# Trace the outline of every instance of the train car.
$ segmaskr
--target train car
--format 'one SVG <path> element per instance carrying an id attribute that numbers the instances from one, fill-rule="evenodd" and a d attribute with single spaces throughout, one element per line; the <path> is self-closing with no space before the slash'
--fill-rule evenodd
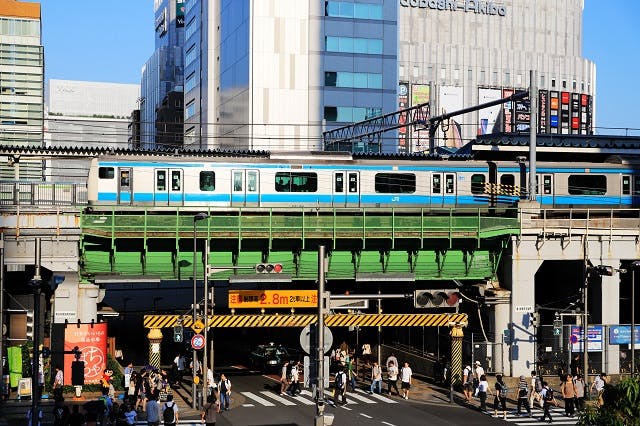
<path id="1" fill-rule="evenodd" d="M 131 159 L 119 157 L 103 157 L 94 159 L 89 170 L 88 199 L 91 206 L 170 207 L 243 207 L 264 208 L 277 207 L 358 208 L 365 207 L 396 208 L 401 207 L 446 208 L 509 206 L 526 196 L 527 169 L 515 162 L 505 162 L 434 160 L 353 158 L 350 154 L 332 153 L 282 153 L 262 156 L 193 158 L 185 157 L 146 157 Z M 560 207 L 587 207 L 621 208 L 637 206 L 640 179 L 633 165 L 621 163 L 537 163 L 537 199 L 543 208 Z"/>

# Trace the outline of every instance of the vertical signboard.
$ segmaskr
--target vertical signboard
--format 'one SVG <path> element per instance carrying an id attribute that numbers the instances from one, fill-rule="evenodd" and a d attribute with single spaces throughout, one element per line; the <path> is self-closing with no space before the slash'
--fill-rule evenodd
<path id="1" fill-rule="evenodd" d="M 571 93 L 570 116 L 571 116 L 570 129 L 570 134 L 576 134 L 580 133 L 580 116 L 581 112 L 580 101 L 580 94 L 576 93 Z"/>
<path id="2" fill-rule="evenodd" d="M 184 27 L 185 4 L 185 0 L 176 0 L 176 26 L 177 28 Z"/>
<path id="3" fill-rule="evenodd" d="M 559 92 L 555 91 L 551 91 L 549 98 L 549 132 L 553 134 L 559 133 L 560 123 L 560 105 Z"/>
<path id="4" fill-rule="evenodd" d="M 84 361 L 84 378 L 86 384 L 99 383 L 107 364 L 107 323 L 98 323 L 96 324 L 70 324 L 65 328 L 64 347 L 65 352 L 72 351 L 76 345 L 82 353 L 79 361 Z M 74 354 L 64 354 L 64 385 L 72 385 L 72 363 L 75 359 Z"/>
<path id="5" fill-rule="evenodd" d="M 582 134 L 592 134 L 592 125 L 591 121 L 592 113 L 592 98 L 590 95 L 582 94 L 581 97 L 581 122 Z"/>
<path id="6" fill-rule="evenodd" d="M 403 110 L 409 107 L 409 83 L 405 82 L 400 82 L 398 88 L 398 104 L 399 110 Z M 403 126 L 398 129 L 398 152 L 403 153 L 409 152 L 409 148 L 407 144 L 410 139 L 409 132 L 408 126 Z M 399 118 L 399 124 L 404 125 L 407 121 L 407 117 L 406 113 L 402 113 Z"/>
<path id="7" fill-rule="evenodd" d="M 418 152 L 428 150 L 429 144 L 429 131 L 423 126 L 412 129 L 411 136 L 411 152 Z M 430 85 L 420 84 L 413 84 L 411 87 L 411 106 L 415 106 L 421 104 L 430 103 Z M 428 113 L 429 108 L 426 105 L 423 112 Z"/>
<path id="8" fill-rule="evenodd" d="M 463 109 L 464 105 L 463 92 L 463 88 L 459 86 L 440 86 L 439 90 L 438 105 L 438 115 L 452 112 Z M 461 127 L 458 120 L 464 120 L 463 116 L 457 116 L 443 122 L 439 128 L 441 140 L 435 144 L 439 146 L 456 147 L 462 147 Z"/>
<path id="9" fill-rule="evenodd" d="M 503 131 L 507 133 L 513 132 L 513 107 L 514 101 L 510 101 L 503 104 Z M 514 90 L 506 88 L 502 90 L 502 97 L 505 98 L 510 96 L 514 94 Z"/>
<path id="10" fill-rule="evenodd" d="M 565 134 L 570 134 L 570 92 L 560 92 L 560 133 Z"/>
<path id="11" fill-rule="evenodd" d="M 515 102 L 515 129 L 514 129 L 516 133 L 526 132 L 530 132 L 530 121 L 531 113 L 530 109 L 531 103 L 527 97 L 526 99 L 520 99 Z M 516 94 L 526 93 L 526 90 L 516 90 Z"/>
<path id="12" fill-rule="evenodd" d="M 538 101 L 538 133 L 548 133 L 549 114 L 548 95 L 548 90 L 539 90 Z"/>
<path id="13" fill-rule="evenodd" d="M 494 128 L 503 105 L 499 104 L 488 108 L 484 108 L 478 111 L 478 125 L 477 134 L 482 135 L 494 133 Z M 478 104 L 482 104 L 501 99 L 502 95 L 502 89 L 484 88 L 478 88 Z M 495 132 L 499 132 L 503 129 L 495 129 Z"/>

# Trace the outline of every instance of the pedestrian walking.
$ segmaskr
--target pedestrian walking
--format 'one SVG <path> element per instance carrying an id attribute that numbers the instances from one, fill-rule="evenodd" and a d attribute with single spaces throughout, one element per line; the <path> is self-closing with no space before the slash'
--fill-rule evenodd
<path id="1" fill-rule="evenodd" d="M 474 380 L 473 385 L 474 383 L 474 388 L 477 388 L 479 384 L 481 376 L 485 375 L 485 371 L 481 365 L 480 361 L 476 360 L 474 364 Z"/>
<path id="2" fill-rule="evenodd" d="M 465 403 L 470 403 L 472 399 L 474 389 L 473 388 L 473 371 L 470 365 L 467 364 L 463 371 L 463 392 L 465 399 Z"/>
<path id="3" fill-rule="evenodd" d="M 353 357 L 349 357 L 349 361 L 347 363 L 347 376 L 350 387 L 351 385 L 352 392 L 355 392 L 356 390 L 357 385 L 356 380 L 357 379 L 354 366 L 354 361 Z"/>
<path id="4" fill-rule="evenodd" d="M 289 392 L 292 396 L 296 396 L 296 394 L 300 392 L 299 385 L 299 363 L 295 362 L 291 365 L 289 381 L 290 381 Z"/>
<path id="5" fill-rule="evenodd" d="M 54 426 L 67 426 L 70 414 L 68 407 L 64 403 L 64 399 L 61 397 L 56 398 L 54 408 L 53 410 Z"/>
<path id="6" fill-rule="evenodd" d="M 503 419 L 506 419 L 506 415 L 507 411 L 506 407 L 508 391 L 508 386 L 504 383 L 502 374 L 497 374 L 496 377 L 495 389 L 494 406 L 494 416 L 497 416 L 499 408 L 501 408 Z"/>
<path id="7" fill-rule="evenodd" d="M 128 404 L 127 404 L 124 411 L 124 418 L 127 425 L 135 425 L 137 421 L 137 413 L 135 409 L 132 405 Z"/>
<path id="8" fill-rule="evenodd" d="M 393 363 L 397 368 L 399 365 L 398 361 L 394 353 L 392 351 L 389 356 L 386 360 L 385 365 L 388 371 L 390 365 Z"/>
<path id="9" fill-rule="evenodd" d="M 540 394 L 542 390 L 542 378 L 537 374 L 534 369 L 531 373 L 531 382 L 529 404 L 532 409 L 537 400 L 541 408 L 543 407 L 543 403 Z"/>
<path id="10" fill-rule="evenodd" d="M 594 389 L 597 393 L 597 405 L 602 407 L 603 402 L 602 393 L 603 395 L 605 385 L 606 383 L 607 377 L 606 373 L 602 372 L 599 376 L 596 377 L 589 390 L 593 393 Z"/>
<path id="11" fill-rule="evenodd" d="M 63 396 L 64 377 L 62 368 L 57 364 L 55 368 L 55 373 L 53 385 L 53 391 L 54 399 L 62 398 Z"/>
<path id="12" fill-rule="evenodd" d="M 583 411 L 584 407 L 585 395 L 586 385 L 583 378 L 581 374 L 578 374 L 574 379 L 574 387 L 576 399 L 575 400 L 575 404 L 578 411 Z"/>
<path id="13" fill-rule="evenodd" d="M 573 379 L 571 374 L 566 374 L 563 382 L 561 385 L 561 391 L 564 402 L 565 412 L 566 417 L 573 417 L 575 413 L 574 402 L 576 395 L 574 383 Z"/>
<path id="14" fill-rule="evenodd" d="M 341 369 L 335 374 L 334 381 L 334 389 L 333 396 L 334 404 L 338 406 L 338 398 L 341 397 L 342 403 L 341 401 L 342 406 L 347 404 L 346 394 L 347 378 L 345 372 Z"/>
<path id="15" fill-rule="evenodd" d="M 532 417 L 531 407 L 529 403 L 529 391 L 525 376 L 520 374 L 518 384 L 518 395 L 516 415 L 521 415 L 522 413 L 521 408 L 524 406 L 527 412 L 528 417 Z"/>
<path id="16" fill-rule="evenodd" d="M 173 394 L 168 394 L 167 397 L 167 401 L 163 404 L 162 409 L 162 415 L 163 421 L 165 426 L 174 426 L 178 423 L 179 419 L 179 408 L 173 400 Z"/>
<path id="17" fill-rule="evenodd" d="M 289 385 L 288 374 L 289 363 L 288 361 L 283 364 L 281 371 L 280 384 L 280 395 L 282 396 L 286 392 Z"/>
<path id="18" fill-rule="evenodd" d="M 231 387 L 231 381 L 227 378 L 225 374 L 221 374 L 220 381 L 218 385 L 219 392 L 220 396 L 220 411 L 230 411 Z"/>
<path id="19" fill-rule="evenodd" d="M 487 412 L 486 404 L 487 396 L 491 391 L 485 375 L 484 374 L 480 376 L 478 386 L 476 389 L 476 394 L 480 400 L 480 412 Z"/>
<path id="20" fill-rule="evenodd" d="M 216 422 L 216 416 L 220 409 L 219 404 L 214 395 L 209 395 L 201 413 L 201 422 L 205 423 L 208 426 L 215 426 Z"/>
<path id="21" fill-rule="evenodd" d="M 372 394 L 377 391 L 378 395 L 382 393 L 382 370 L 378 363 L 374 361 L 371 373 L 371 384 L 369 393 Z"/>
<path id="22" fill-rule="evenodd" d="M 207 377 L 206 375 L 207 381 L 206 383 L 207 387 L 207 396 L 212 394 L 216 395 L 216 399 L 218 399 L 218 386 L 214 376 L 213 370 L 211 368 L 207 368 Z"/>
<path id="23" fill-rule="evenodd" d="M 390 362 L 387 368 L 387 376 L 388 394 L 392 396 L 392 388 L 396 389 L 394 394 L 399 395 L 399 391 L 397 385 L 398 376 L 399 372 L 398 367 L 394 362 L 395 361 L 390 361 Z"/>
<path id="24" fill-rule="evenodd" d="M 134 371 L 132 362 L 129 362 L 125 368 L 124 369 L 124 378 L 123 376 L 124 381 L 123 385 L 124 389 L 128 389 L 130 382 L 131 376 L 133 372 Z"/>
<path id="25" fill-rule="evenodd" d="M 543 387 L 540 393 L 543 403 L 543 416 L 539 421 L 544 421 L 548 416 L 550 424 L 552 422 L 552 418 L 549 409 L 551 405 L 557 406 L 558 405 L 554 395 L 554 390 L 550 387 L 548 385 L 546 381 L 543 381 L 542 384 Z"/>
<path id="26" fill-rule="evenodd" d="M 147 426 L 159 426 L 160 422 L 160 414 L 161 408 L 159 402 L 158 403 L 155 393 L 151 392 L 147 399 L 148 399 L 146 406 Z"/>
<path id="27" fill-rule="evenodd" d="M 408 362 L 405 362 L 402 368 L 400 373 L 401 377 L 401 388 L 403 392 L 403 398 L 408 400 L 412 382 L 412 371 L 410 367 Z"/>

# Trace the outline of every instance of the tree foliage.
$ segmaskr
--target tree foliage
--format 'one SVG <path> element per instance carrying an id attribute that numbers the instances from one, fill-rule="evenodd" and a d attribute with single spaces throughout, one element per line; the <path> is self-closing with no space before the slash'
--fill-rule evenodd
<path id="1" fill-rule="evenodd" d="M 580 415 L 579 424 L 591 426 L 621 426 L 636 425 L 640 426 L 640 377 L 632 377 L 624 379 L 615 385 L 606 385 L 604 389 L 602 406 L 598 407 L 593 406 L 589 407 Z"/>

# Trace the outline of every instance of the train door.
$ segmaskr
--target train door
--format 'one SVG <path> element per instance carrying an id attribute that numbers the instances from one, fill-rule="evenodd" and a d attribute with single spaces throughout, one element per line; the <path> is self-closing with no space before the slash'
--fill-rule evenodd
<path id="1" fill-rule="evenodd" d="M 444 201 L 445 205 L 450 206 L 456 206 L 457 202 L 456 191 L 456 174 L 452 173 L 444 173 Z"/>
<path id="2" fill-rule="evenodd" d="M 337 171 L 333 173 L 332 194 L 332 207 L 345 207 L 347 202 L 346 191 L 346 186 L 347 172 L 343 171 Z"/>
<path id="3" fill-rule="evenodd" d="M 258 170 L 232 170 L 232 182 L 231 205 L 241 207 L 255 207 L 259 206 L 259 174 Z"/>
<path id="4" fill-rule="evenodd" d="M 538 174 L 536 179 L 537 187 L 537 193 L 539 197 L 538 201 L 542 204 L 555 205 L 553 186 L 553 174 Z"/>
<path id="5" fill-rule="evenodd" d="M 444 202 L 443 174 L 444 173 L 437 173 L 433 172 L 431 176 L 431 207 L 442 207 Z"/>
<path id="6" fill-rule="evenodd" d="M 169 169 L 170 182 L 168 198 L 168 205 L 181 206 L 184 204 L 184 174 L 182 169 Z"/>
<path id="7" fill-rule="evenodd" d="M 629 207 L 633 205 L 632 193 L 634 195 L 632 175 L 622 175 L 620 184 L 621 188 L 620 195 L 621 193 L 620 204 L 621 207 Z"/>
<path id="8" fill-rule="evenodd" d="M 167 181 L 168 171 L 167 169 L 154 169 L 154 196 L 153 203 L 154 205 L 165 206 L 169 204 L 169 193 Z"/>
<path id="9" fill-rule="evenodd" d="M 360 181 L 359 176 L 359 172 L 349 171 L 345 174 L 347 174 L 347 193 L 346 206 L 360 206 L 360 187 L 359 183 Z"/>
<path id="10" fill-rule="evenodd" d="M 124 204 L 128 205 L 132 204 L 133 200 L 132 185 L 132 169 L 127 167 L 128 168 L 119 168 L 118 181 L 118 204 Z"/>

